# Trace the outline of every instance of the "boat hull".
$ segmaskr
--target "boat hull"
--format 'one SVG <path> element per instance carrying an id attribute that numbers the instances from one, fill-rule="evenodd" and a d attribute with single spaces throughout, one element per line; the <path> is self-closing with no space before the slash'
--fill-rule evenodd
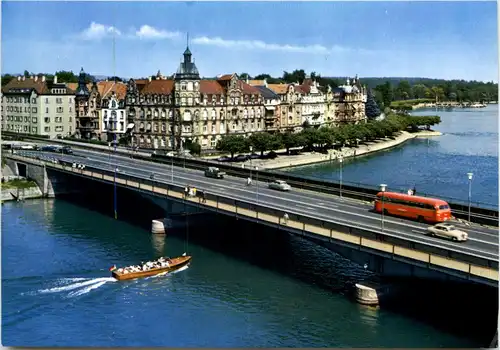
<path id="1" fill-rule="evenodd" d="M 141 271 L 130 273 L 120 273 L 116 271 L 112 271 L 112 277 L 118 280 L 129 280 L 153 276 L 158 274 L 171 272 L 179 269 L 183 267 L 188 265 L 191 261 L 192 257 L 190 256 L 184 256 L 171 259 L 170 266 L 167 267 L 151 269 L 146 271 Z"/>

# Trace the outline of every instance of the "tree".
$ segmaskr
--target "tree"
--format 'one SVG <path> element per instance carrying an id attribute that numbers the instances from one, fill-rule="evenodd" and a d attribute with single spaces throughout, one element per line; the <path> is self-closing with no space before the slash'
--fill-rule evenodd
<path id="1" fill-rule="evenodd" d="M 229 152 L 231 155 L 231 157 L 234 157 L 234 153 L 240 152 L 244 152 L 248 150 L 248 143 L 245 138 L 241 136 L 232 135 L 228 135 L 222 137 L 217 143 L 216 149 L 222 151 Z"/>
<path id="2" fill-rule="evenodd" d="M 121 78 L 116 76 L 111 76 L 113 77 L 108 77 L 108 81 L 110 81 L 123 82 L 123 78 L 122 80 Z"/>
<path id="3" fill-rule="evenodd" d="M 290 152 L 290 148 L 302 146 L 301 134 L 298 134 L 290 132 L 287 132 L 281 136 L 281 141 L 283 145 L 286 149 L 287 154 L 291 153 Z"/>
<path id="4" fill-rule="evenodd" d="M 393 100 L 393 96 L 392 87 L 389 81 L 386 81 L 383 85 L 379 85 L 375 87 L 375 90 L 378 90 L 381 94 L 384 106 L 386 107 L 390 106 L 391 101 Z"/>
<path id="5" fill-rule="evenodd" d="M 25 78 L 29 78 L 30 76 L 30 75 L 29 71 L 25 70 L 24 69 L 24 74 L 23 74 Z"/>
<path id="6" fill-rule="evenodd" d="M 378 106 L 375 100 L 371 89 L 368 89 L 367 96 L 367 101 L 365 104 L 365 113 L 368 119 L 371 120 L 375 119 L 377 117 L 381 114 Z"/>
<path id="7" fill-rule="evenodd" d="M 190 152 L 191 154 L 200 155 L 201 153 L 201 146 L 199 143 L 195 142 L 191 142 L 187 143 L 186 147 Z"/>
<path id="8" fill-rule="evenodd" d="M 266 132 L 261 132 L 263 133 L 255 133 L 250 136 L 248 141 L 253 147 L 256 151 L 260 151 L 262 156 L 265 151 L 266 151 L 270 149 L 272 138 L 270 134 Z"/>
<path id="9" fill-rule="evenodd" d="M 252 79 L 250 75 L 247 73 L 242 73 L 238 75 L 240 76 L 239 77 L 241 80 Z"/>
<path id="10" fill-rule="evenodd" d="M 61 82 L 68 83 L 77 83 L 78 81 L 78 77 L 71 71 L 58 71 L 54 74 L 57 76 L 58 82 L 63 83 Z"/>

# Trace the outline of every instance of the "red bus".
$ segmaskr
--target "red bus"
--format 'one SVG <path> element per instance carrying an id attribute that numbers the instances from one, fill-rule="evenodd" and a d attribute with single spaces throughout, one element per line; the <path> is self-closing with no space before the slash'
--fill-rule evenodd
<path id="1" fill-rule="evenodd" d="M 421 222 L 429 222 L 433 223 L 446 221 L 452 218 L 451 210 L 449 204 L 445 201 L 438 199 L 424 197 L 405 194 L 392 192 L 379 192 L 377 195 L 374 206 L 374 210 L 379 213 L 381 213 L 393 215 L 415 219 Z"/>

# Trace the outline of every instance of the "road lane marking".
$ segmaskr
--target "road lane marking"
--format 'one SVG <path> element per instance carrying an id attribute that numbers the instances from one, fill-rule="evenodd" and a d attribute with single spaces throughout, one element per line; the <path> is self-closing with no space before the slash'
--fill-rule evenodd
<path id="1" fill-rule="evenodd" d="M 478 242 L 487 244 L 492 245 L 496 245 L 498 246 L 499 244 L 495 242 L 490 242 L 474 238 L 468 237 L 468 240 Z M 427 235 L 427 233 L 426 231 L 422 232 L 422 231 L 413 230 L 411 231 L 418 234 Z"/>
<path id="2" fill-rule="evenodd" d="M 313 210 L 315 209 L 307 206 L 306 206 L 298 204 L 296 204 L 293 206 L 309 210 Z"/>
<path id="3" fill-rule="evenodd" d="M 338 212 L 345 214 L 349 216 L 357 216 L 372 220 L 376 220 L 379 221 L 379 218 L 374 216 L 369 216 L 358 213 L 355 213 L 334 208 L 324 207 L 319 206 L 311 203 L 307 203 L 312 199 L 305 195 L 304 196 L 294 195 L 297 197 L 302 197 L 301 199 L 304 203 L 304 198 L 306 203 L 313 207 L 317 207 L 323 209 L 330 210 Z M 186 179 L 199 182 L 204 184 L 208 184 L 213 185 L 213 183 L 209 183 L 202 180 L 201 176 L 197 174 L 189 174 L 178 172 L 177 171 L 176 178 Z M 219 186 L 226 189 L 232 188 L 244 192 L 250 193 L 254 193 L 254 191 L 249 191 L 245 189 L 234 183 L 224 185 L 220 184 Z M 410 228 L 423 229 L 422 227 L 405 222 L 390 220 L 385 221 L 396 225 L 405 226 Z M 268 193 L 265 191 L 260 195 L 280 200 L 284 200 L 289 202 L 293 202 L 293 199 L 289 199 L 285 197 L 278 197 Z M 129 166 L 131 165 L 121 163 L 121 167 L 137 170 L 137 167 Z M 101 161 L 95 158 L 95 161 L 111 165 L 114 164 L 109 163 L 107 158 L 106 161 Z M 498 243 L 494 243 L 478 240 L 478 241 L 487 243 L 487 244 L 498 245 Z M 196 178 L 191 179 L 185 175 L 192 175 Z M 475 231 L 476 233 L 481 234 L 486 234 L 478 231 Z M 147 164 L 148 167 L 153 168 L 153 165 Z M 308 210 L 315 210 L 312 208 L 308 208 Z M 169 176 L 165 173 L 165 177 Z M 176 172 L 174 169 L 174 175 Z"/>
<path id="4" fill-rule="evenodd" d="M 471 255 L 471 252 L 476 252 L 482 254 L 481 258 L 492 259 L 491 255 L 495 257 L 493 259 L 498 259 L 495 254 L 485 250 L 480 250 L 455 244 L 446 242 L 447 246 L 440 245 L 439 248 L 446 249 L 461 248 L 464 254 L 467 250 Z M 402 238 L 407 237 L 410 239 L 416 238 L 407 232 L 403 232 L 388 228 L 385 231 L 390 234 L 391 232 L 397 234 Z M 329 214 L 315 213 L 317 215 L 311 215 L 311 213 L 306 213 L 306 215 L 328 221 L 332 219 Z M 145 171 L 128 166 L 122 165 L 127 168 L 133 168 L 133 171 L 138 172 L 135 175 L 147 180 L 148 174 L 141 174 Z M 425 243 L 432 243 L 435 247 L 437 242 L 424 236 L 418 237 L 419 239 Z M 274 207 L 283 207 L 283 204 L 264 201 L 261 200 L 260 203 L 270 205 Z M 364 223 L 358 223 L 358 226 L 362 226 L 379 231 L 378 224 L 376 228 L 372 225 Z M 336 219 L 346 225 L 352 224 L 349 219 Z M 231 194 L 235 197 L 239 197 L 247 202 L 250 198 L 237 194 Z M 280 198 L 273 196 L 264 194 L 265 197 L 276 198 Z M 206 183 L 205 181 L 195 180 L 199 182 Z M 245 190 L 239 189 L 243 192 L 250 192 Z M 349 214 L 353 216 L 358 214 Z M 223 189 L 227 189 L 226 185 Z M 285 201 L 291 201 L 286 199 L 285 199 Z"/>

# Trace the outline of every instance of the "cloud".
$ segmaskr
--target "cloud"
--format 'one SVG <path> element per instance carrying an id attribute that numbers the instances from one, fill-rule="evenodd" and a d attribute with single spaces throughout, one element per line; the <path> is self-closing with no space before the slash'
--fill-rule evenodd
<path id="1" fill-rule="evenodd" d="M 324 54 L 352 51 L 354 49 L 339 46 L 327 47 L 319 44 L 301 46 L 297 45 L 268 43 L 258 40 L 234 40 L 224 39 L 220 37 L 212 37 L 200 36 L 202 37 L 197 37 L 192 40 L 193 43 L 201 45 L 215 46 L 227 48 L 256 49 L 272 51 L 277 51 L 301 53 Z"/>
<path id="2" fill-rule="evenodd" d="M 97 23 L 92 21 L 89 28 L 85 29 L 80 35 L 82 39 L 87 40 L 99 40 L 104 38 L 113 36 L 113 34 L 119 37 L 122 33 L 115 27 Z"/>
<path id="3" fill-rule="evenodd" d="M 134 36 L 143 39 L 168 39 L 175 38 L 180 36 L 180 32 L 173 32 L 161 30 L 159 30 L 151 26 L 147 25 L 142 25 L 139 30 L 135 32 Z"/>

